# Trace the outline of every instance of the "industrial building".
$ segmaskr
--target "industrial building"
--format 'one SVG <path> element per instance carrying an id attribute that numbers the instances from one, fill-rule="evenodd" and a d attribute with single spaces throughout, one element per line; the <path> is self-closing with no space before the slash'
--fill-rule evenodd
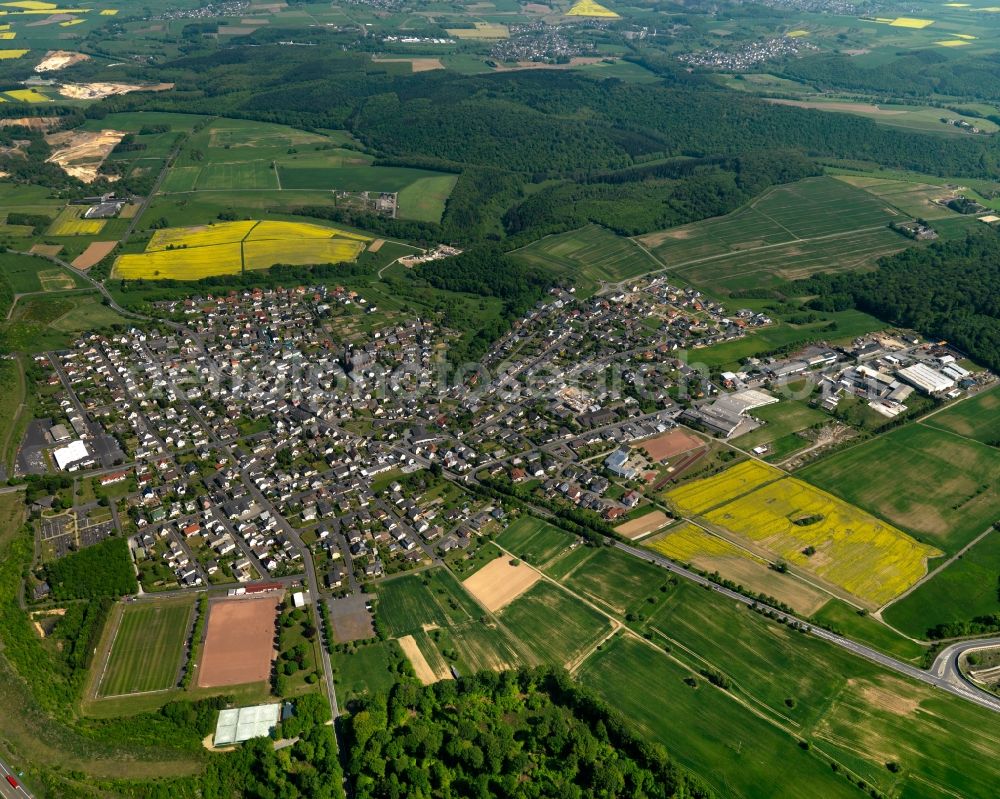
<path id="1" fill-rule="evenodd" d="M 933 395 L 945 392 L 953 388 L 956 384 L 955 380 L 939 371 L 921 363 L 918 363 L 897 371 L 897 376 L 924 393 Z"/>
<path id="2" fill-rule="evenodd" d="M 54 450 L 52 454 L 57 466 L 61 470 L 71 470 L 78 468 L 78 464 L 90 458 L 90 454 L 86 446 L 82 440 L 75 440 L 64 446 Z"/>

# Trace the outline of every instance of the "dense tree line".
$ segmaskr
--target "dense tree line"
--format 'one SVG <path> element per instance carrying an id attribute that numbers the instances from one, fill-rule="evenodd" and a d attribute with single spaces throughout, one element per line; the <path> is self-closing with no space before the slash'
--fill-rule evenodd
<path id="1" fill-rule="evenodd" d="M 781 74 L 794 79 L 809 83 L 821 89 L 837 89 L 886 95 L 892 97 L 912 97 L 924 100 L 929 96 L 940 95 L 974 98 L 995 101 L 1000 99 L 1000 89 L 996 77 L 1000 64 L 1000 58 L 995 54 L 984 57 L 966 57 L 959 60 L 931 49 L 921 49 L 897 54 L 891 61 L 874 64 L 859 63 L 858 59 L 848 56 L 823 54 L 792 60 L 782 68 Z"/>
<path id="2" fill-rule="evenodd" d="M 827 157 L 863 159 L 934 174 L 980 176 L 999 175 L 997 147 L 986 137 L 942 137 L 888 129 L 863 118 L 771 104 L 758 98 L 720 89 L 670 66 L 660 65 L 661 82 L 649 85 L 596 79 L 568 71 L 534 71 L 465 76 L 439 71 L 409 75 L 356 53 L 336 52 L 326 48 L 284 48 L 278 60 L 270 46 L 229 49 L 160 65 L 157 78 L 177 81 L 176 93 L 116 98 L 105 105 L 118 109 L 142 107 L 243 116 L 315 129 L 347 127 L 380 156 L 402 160 L 431 159 L 456 168 L 490 167 L 539 179 L 631 167 L 650 158 L 683 155 L 702 157 L 737 155 L 752 150 L 790 150 Z"/>
<path id="3" fill-rule="evenodd" d="M 593 223 L 600 224 L 622 235 L 634 235 L 731 212 L 770 186 L 820 174 L 817 164 L 796 153 L 773 153 L 767 152 L 726 159 L 693 159 L 634 167 L 580 182 L 566 182 L 537 192 L 508 210 L 504 217 L 505 229 L 513 235 L 530 231 L 532 238 Z"/>
<path id="4" fill-rule="evenodd" d="M 880 260 L 875 272 L 820 275 L 796 284 L 795 293 L 818 295 L 808 305 L 826 311 L 856 307 L 892 324 L 913 328 L 933 338 L 946 339 L 975 360 L 995 370 L 1000 369 L 1000 262 L 1000 235 L 991 229 L 969 234 L 963 239 L 935 243 L 926 248 L 913 248 Z"/>
<path id="5" fill-rule="evenodd" d="M 559 670 L 541 669 L 497 674 L 490 672 L 424 687 L 412 680 L 396 683 L 389 695 L 363 699 L 344 727 L 348 742 L 347 767 L 357 799 L 480 797 L 487 799 L 522 797 L 665 799 L 672 797 L 711 797 L 710 790 L 672 761 L 661 749 L 635 737 L 619 716 Z"/>
<path id="6" fill-rule="evenodd" d="M 47 564 L 44 568 L 45 577 L 51 587 L 53 600 L 75 599 L 96 599 L 104 597 L 117 598 L 137 591 L 137 584 L 127 543 L 124 538 L 114 537 L 69 554 Z"/>

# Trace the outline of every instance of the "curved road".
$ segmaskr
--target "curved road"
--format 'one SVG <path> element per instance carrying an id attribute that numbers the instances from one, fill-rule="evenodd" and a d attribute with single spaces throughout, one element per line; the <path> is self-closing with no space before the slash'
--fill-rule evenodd
<path id="1" fill-rule="evenodd" d="M 1000 698 L 975 686 L 964 678 L 958 671 L 957 662 L 959 655 L 967 650 L 1000 643 L 1000 638 L 974 640 L 953 644 L 941 651 L 928 671 L 895 659 L 873 648 L 815 626 L 808 625 L 809 633 L 881 666 L 923 683 L 933 686 L 1000 714 Z M 615 541 L 614 546 L 632 555 L 713 590 L 729 599 L 748 606 L 755 605 L 772 611 L 778 618 L 801 623 L 802 620 L 717 584 L 674 563 L 665 557 Z"/>

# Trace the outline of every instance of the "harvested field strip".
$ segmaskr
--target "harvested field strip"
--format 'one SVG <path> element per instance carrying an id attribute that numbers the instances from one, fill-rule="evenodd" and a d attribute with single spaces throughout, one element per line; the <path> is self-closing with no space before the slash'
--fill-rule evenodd
<path id="1" fill-rule="evenodd" d="M 450 673 L 445 664 L 443 673 L 437 660 L 443 662 L 440 655 L 429 642 L 425 640 L 425 648 L 421 648 L 413 635 L 407 635 L 398 639 L 398 643 L 413 667 L 415 674 L 422 684 L 427 685 L 449 677 Z M 426 649 L 433 651 L 435 666 L 431 665 L 424 653 Z"/>
<path id="2" fill-rule="evenodd" d="M 181 601 L 133 603 L 125 606 L 112 646 L 107 667 L 99 687 L 99 694 L 104 697 L 167 689 L 176 685 L 193 607 L 193 598 Z"/>
<path id="3" fill-rule="evenodd" d="M 715 476 L 693 482 L 668 492 L 667 497 L 677 508 L 686 513 L 701 514 L 710 509 L 724 504 L 761 486 L 784 477 L 785 473 L 754 460 L 747 460 Z"/>
<path id="4" fill-rule="evenodd" d="M 655 511 L 617 526 L 615 532 L 631 540 L 635 540 L 651 533 L 662 527 L 670 521 L 669 517 L 662 511 Z"/>
<path id="5" fill-rule="evenodd" d="M 104 241 L 90 243 L 86 250 L 78 256 L 72 263 L 75 268 L 82 269 L 87 269 L 97 264 L 105 257 L 113 251 L 118 242 L 116 241 Z"/>
<path id="6" fill-rule="evenodd" d="M 502 555 L 487 564 L 463 582 L 462 586 L 492 613 L 501 609 L 532 587 L 540 578 L 539 572 L 525 564 L 514 565 L 516 561 L 508 555 Z"/>

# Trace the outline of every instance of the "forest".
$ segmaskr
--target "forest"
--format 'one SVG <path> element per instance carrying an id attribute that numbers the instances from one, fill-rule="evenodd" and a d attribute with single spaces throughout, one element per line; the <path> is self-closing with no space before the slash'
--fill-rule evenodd
<path id="1" fill-rule="evenodd" d="M 345 723 L 347 771 L 354 783 L 356 799 L 446 799 L 469 796 L 478 799 L 627 797 L 634 799 L 666 799 L 684 797 L 707 799 L 713 794 L 700 781 L 671 760 L 662 750 L 637 738 L 614 712 L 574 682 L 563 670 L 541 669 L 499 673 L 484 672 L 454 681 L 446 680 L 424 688 L 413 679 L 396 683 L 388 694 L 364 699 Z"/>
<path id="2" fill-rule="evenodd" d="M 1000 97 L 1000 85 L 995 79 L 1000 64 L 996 55 L 963 59 L 958 62 L 946 55 L 931 49 L 918 49 L 900 53 L 890 61 L 870 66 L 859 66 L 856 60 L 844 55 L 818 55 L 789 61 L 780 72 L 784 76 L 808 83 L 820 89 L 835 89 L 884 94 L 896 97 L 910 97 L 924 99 L 933 94 L 975 98 L 996 102 Z"/>
<path id="3" fill-rule="evenodd" d="M 794 285 L 795 294 L 817 295 L 808 304 L 818 310 L 841 310 L 851 307 L 861 309 L 889 323 L 915 329 L 933 338 L 946 340 L 976 361 L 994 370 L 1000 370 L 1000 263 L 1000 236 L 995 230 L 985 229 L 958 240 L 935 243 L 925 249 L 913 248 L 881 260 L 875 272 L 818 275 Z"/>
<path id="4" fill-rule="evenodd" d="M 136 592 L 138 588 L 127 543 L 124 538 L 114 537 L 72 553 L 47 564 L 44 569 L 46 579 L 50 585 L 52 598 L 56 600 L 77 599 L 95 599 L 103 597 L 117 598 L 124 595 Z"/>

